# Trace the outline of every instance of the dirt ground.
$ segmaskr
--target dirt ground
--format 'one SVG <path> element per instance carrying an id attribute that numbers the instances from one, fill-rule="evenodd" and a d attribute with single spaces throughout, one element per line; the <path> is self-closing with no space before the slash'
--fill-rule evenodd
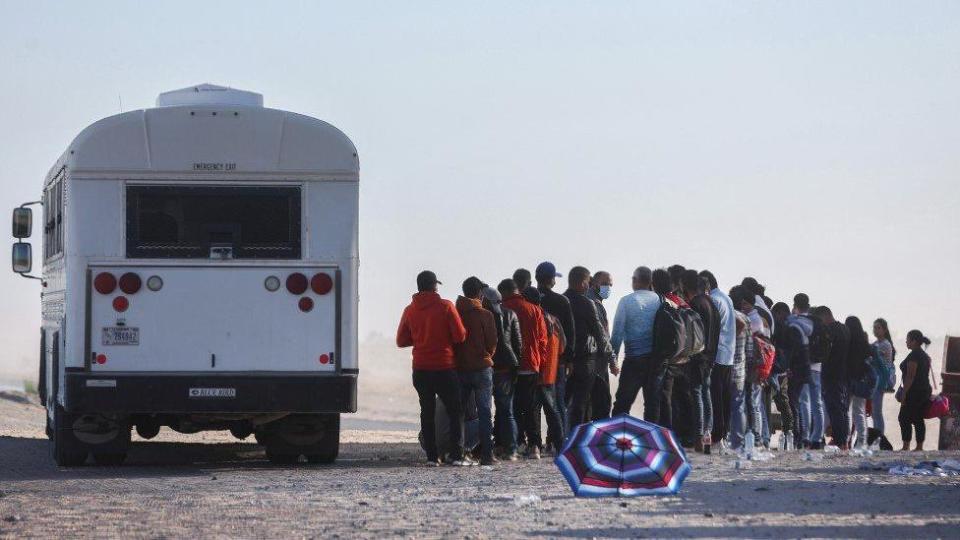
<path id="1" fill-rule="evenodd" d="M 124 467 L 60 469 L 52 463 L 42 431 L 42 408 L 11 399 L 0 400 L 0 538 L 49 537 L 284 537 L 323 538 L 404 536 L 411 537 L 502 538 L 519 536 L 589 538 L 618 537 L 842 537 L 871 538 L 960 537 L 960 477 L 897 477 L 882 471 L 859 470 L 861 458 L 825 456 L 822 461 L 804 461 L 798 452 L 735 471 L 732 457 L 691 455 L 693 470 L 678 496 L 628 499 L 575 499 L 549 459 L 502 464 L 492 468 L 424 468 L 414 431 L 346 430 L 339 460 L 334 466 L 275 466 L 268 463 L 258 445 L 240 443 L 221 433 L 186 436 L 164 430 L 157 440 L 136 442 Z M 930 452 L 906 456 L 912 461 L 958 455 Z M 890 453 L 870 461 L 889 461 L 905 457 Z M 539 496 L 539 501 L 524 504 L 521 496 Z"/>

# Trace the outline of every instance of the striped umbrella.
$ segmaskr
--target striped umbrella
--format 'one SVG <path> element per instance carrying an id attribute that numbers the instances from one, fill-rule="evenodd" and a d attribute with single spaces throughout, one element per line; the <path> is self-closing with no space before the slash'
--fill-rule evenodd
<path id="1" fill-rule="evenodd" d="M 593 497 L 612 496 L 632 496 L 676 493 L 691 469 L 684 452 L 672 431 L 661 426 L 624 414 L 575 427 L 555 462 L 577 496 Z"/>

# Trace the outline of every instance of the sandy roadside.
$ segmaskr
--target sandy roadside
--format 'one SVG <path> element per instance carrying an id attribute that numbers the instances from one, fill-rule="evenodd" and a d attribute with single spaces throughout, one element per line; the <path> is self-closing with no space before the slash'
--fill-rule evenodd
<path id="1" fill-rule="evenodd" d="M 960 478 L 910 478 L 857 469 L 861 458 L 831 456 L 815 462 L 803 461 L 798 453 L 734 471 L 731 457 L 691 455 L 694 470 L 678 497 L 585 500 L 574 498 L 550 460 L 512 462 L 492 468 L 426 468 L 419 465 L 422 458 L 411 431 L 346 430 L 340 460 L 334 466 L 270 466 L 257 445 L 239 443 L 220 433 L 185 436 L 165 431 L 158 440 L 136 442 L 125 467 L 58 469 L 50 460 L 42 433 L 42 411 L 37 404 L 0 400 L 0 538 L 69 536 L 204 537 L 382 537 L 386 536 L 479 538 L 536 537 L 814 537 L 832 536 L 865 538 L 960 537 Z M 539 501 L 523 505 L 519 496 L 539 496 Z M 891 460 L 900 457 L 890 454 L 871 461 Z M 943 455 L 929 452 L 924 457 L 933 459 Z"/>

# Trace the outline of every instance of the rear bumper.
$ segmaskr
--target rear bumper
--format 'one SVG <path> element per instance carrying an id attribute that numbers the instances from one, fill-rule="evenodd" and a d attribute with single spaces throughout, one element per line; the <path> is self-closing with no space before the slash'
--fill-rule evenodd
<path id="1" fill-rule="evenodd" d="M 357 406 L 357 374 L 328 375 L 300 374 L 149 374 L 66 372 L 65 377 L 65 408 L 71 412 L 150 413 L 263 413 L 286 412 L 311 413 L 355 413 Z"/>

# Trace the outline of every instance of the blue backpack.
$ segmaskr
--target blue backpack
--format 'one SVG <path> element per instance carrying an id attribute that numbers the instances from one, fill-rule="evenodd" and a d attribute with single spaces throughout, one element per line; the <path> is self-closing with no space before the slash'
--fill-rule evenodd
<path id="1" fill-rule="evenodd" d="M 872 352 L 869 363 L 875 371 L 878 377 L 878 389 L 887 392 L 893 392 L 896 382 L 895 372 L 892 364 L 888 364 L 884 362 L 879 352 L 879 349 L 875 343 L 870 347 Z"/>
<path id="2" fill-rule="evenodd" d="M 861 378 L 850 381 L 850 392 L 857 397 L 868 399 L 872 397 L 878 388 L 880 381 L 878 373 L 873 364 L 872 359 L 864 359 L 865 368 Z"/>

